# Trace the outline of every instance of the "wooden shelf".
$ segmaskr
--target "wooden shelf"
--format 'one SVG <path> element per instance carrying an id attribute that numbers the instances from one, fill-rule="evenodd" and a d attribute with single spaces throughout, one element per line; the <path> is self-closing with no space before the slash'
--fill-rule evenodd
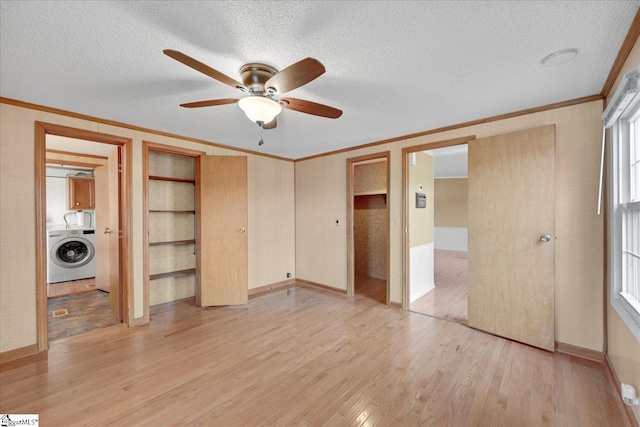
<path id="1" fill-rule="evenodd" d="M 183 214 L 189 213 L 194 214 L 195 212 L 195 210 L 150 210 L 147 212 L 152 213 L 185 213 Z"/>
<path id="2" fill-rule="evenodd" d="M 173 245 L 190 244 L 194 244 L 195 240 L 191 239 L 193 240 L 183 240 L 169 241 L 149 242 L 149 246 L 168 245 Z"/>
<path id="3" fill-rule="evenodd" d="M 154 280 L 169 277 L 180 276 L 182 275 L 195 274 L 196 270 L 195 268 L 190 268 L 192 269 L 188 269 L 175 271 L 163 273 L 153 274 L 149 276 L 149 280 Z"/>
<path id="4" fill-rule="evenodd" d="M 185 178 L 178 178 L 159 176 L 148 176 L 149 180 L 168 181 L 172 182 L 193 183 L 195 184 L 195 179 Z"/>
<path id="5" fill-rule="evenodd" d="M 370 190 L 357 192 L 354 192 L 354 196 L 360 196 L 379 195 L 386 195 L 387 193 L 386 189 L 378 189 L 374 190 Z"/>

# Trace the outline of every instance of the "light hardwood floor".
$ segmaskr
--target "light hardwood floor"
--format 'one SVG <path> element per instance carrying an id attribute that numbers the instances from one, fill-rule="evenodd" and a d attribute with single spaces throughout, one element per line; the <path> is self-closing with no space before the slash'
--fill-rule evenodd
<path id="1" fill-rule="evenodd" d="M 419 313 L 448 320 L 452 320 L 466 325 L 468 321 L 468 312 L 467 297 L 468 281 L 467 253 L 463 252 L 443 250 L 434 250 L 434 280 L 436 287 L 428 293 L 417 300 L 410 305 L 410 310 Z"/>
<path id="2" fill-rule="evenodd" d="M 191 300 L 152 307 L 151 325 L 132 329 L 119 325 L 52 342 L 49 353 L 4 364 L 0 369 L 0 413 L 39 413 L 42 426 L 95 425 L 159 426 L 164 425 L 238 426 L 280 425 L 375 426 L 624 426 L 622 407 L 613 390 L 607 389 L 602 365 L 561 354 L 554 354 L 474 330 L 456 323 L 389 308 L 365 296 L 348 297 L 327 291 L 298 285 L 254 297 L 245 308 L 200 309 Z"/>
<path id="3" fill-rule="evenodd" d="M 355 276 L 354 289 L 355 293 L 362 297 L 367 298 L 382 304 L 386 304 L 386 289 L 387 287 L 386 280 L 382 279 L 365 276 L 360 276 Z"/>

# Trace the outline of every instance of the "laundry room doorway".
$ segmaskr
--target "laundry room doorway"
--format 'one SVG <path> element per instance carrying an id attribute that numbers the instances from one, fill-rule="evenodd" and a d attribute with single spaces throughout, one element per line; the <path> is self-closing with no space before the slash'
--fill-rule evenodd
<path id="1" fill-rule="evenodd" d="M 36 123 L 36 173 L 37 263 L 38 343 L 39 351 L 47 351 L 49 342 L 97 329 L 121 323 L 130 324 L 129 257 L 129 202 L 130 140 L 123 138 L 49 124 Z"/>

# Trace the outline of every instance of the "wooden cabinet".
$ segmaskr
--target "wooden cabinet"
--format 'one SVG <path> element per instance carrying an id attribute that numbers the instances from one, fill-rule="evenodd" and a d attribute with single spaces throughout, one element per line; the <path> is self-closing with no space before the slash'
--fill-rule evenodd
<path id="1" fill-rule="evenodd" d="M 93 177 L 75 176 L 67 176 L 68 192 L 68 209 L 73 210 L 91 210 L 95 208 L 95 183 Z"/>

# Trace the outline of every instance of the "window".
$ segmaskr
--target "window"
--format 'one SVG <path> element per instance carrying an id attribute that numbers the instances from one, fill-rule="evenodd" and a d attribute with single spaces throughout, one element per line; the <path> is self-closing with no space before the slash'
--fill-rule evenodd
<path id="1" fill-rule="evenodd" d="M 611 110 L 617 110 L 618 116 L 612 126 L 612 168 L 610 229 L 611 233 L 611 304 L 640 341 L 640 96 L 637 96 L 638 80 L 640 73 L 635 69 L 634 80 L 628 78 L 623 82 L 622 95 L 614 96 Z"/>

